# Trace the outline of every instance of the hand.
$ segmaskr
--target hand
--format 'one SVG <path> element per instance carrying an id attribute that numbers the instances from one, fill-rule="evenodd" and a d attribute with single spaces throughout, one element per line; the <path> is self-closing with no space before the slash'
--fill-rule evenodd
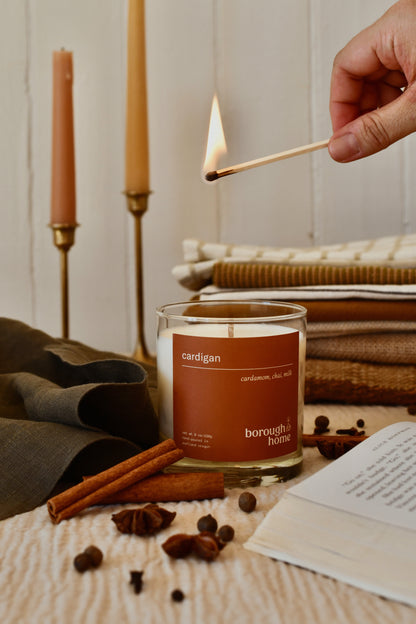
<path id="1" fill-rule="evenodd" d="M 334 133 L 328 146 L 329 152 L 333 159 L 340 162 L 350 162 L 374 154 L 416 130 L 416 0 L 398 0 L 379 20 L 356 36 L 339 52 L 334 61 L 332 74 L 330 94 L 330 112 Z"/>

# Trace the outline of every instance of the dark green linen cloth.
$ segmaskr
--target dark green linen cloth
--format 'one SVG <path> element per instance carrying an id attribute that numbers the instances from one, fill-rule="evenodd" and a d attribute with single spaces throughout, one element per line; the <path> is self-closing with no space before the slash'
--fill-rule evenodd
<path id="1" fill-rule="evenodd" d="M 79 342 L 54 338 L 19 321 L 0 317 L 0 519 L 28 511 L 45 502 L 51 494 L 80 480 L 82 476 L 103 470 L 159 442 L 157 419 L 155 409 L 156 397 L 155 369 L 116 354 L 96 350 Z"/>

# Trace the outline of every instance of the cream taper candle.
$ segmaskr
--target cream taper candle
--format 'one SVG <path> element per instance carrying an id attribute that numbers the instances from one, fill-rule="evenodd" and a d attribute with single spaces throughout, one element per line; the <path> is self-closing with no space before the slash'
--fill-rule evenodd
<path id="1" fill-rule="evenodd" d="M 149 166 L 148 143 L 147 110 L 146 67 L 145 28 L 145 13 L 144 0 L 129 0 L 128 26 L 127 69 L 126 129 L 125 152 L 125 190 L 141 194 L 149 193 Z"/>

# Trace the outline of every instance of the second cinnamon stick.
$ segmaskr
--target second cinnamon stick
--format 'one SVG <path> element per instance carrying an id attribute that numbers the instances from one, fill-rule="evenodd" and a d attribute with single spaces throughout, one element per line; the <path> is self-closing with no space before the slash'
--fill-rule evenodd
<path id="1" fill-rule="evenodd" d="M 196 472 L 194 473 L 178 473 L 154 475 L 134 484 L 127 488 L 101 500 L 100 504 L 106 504 L 156 502 L 171 502 L 224 498 L 224 474 L 219 472 Z"/>

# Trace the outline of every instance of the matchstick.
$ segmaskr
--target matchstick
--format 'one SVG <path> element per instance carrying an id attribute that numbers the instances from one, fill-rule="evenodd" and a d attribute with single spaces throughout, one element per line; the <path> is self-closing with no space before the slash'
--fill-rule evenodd
<path id="1" fill-rule="evenodd" d="M 243 171 L 271 163 L 314 151 L 327 147 L 329 140 L 328 139 L 288 150 L 264 157 L 242 163 L 230 167 L 208 172 L 205 176 L 206 181 L 214 181 L 219 178 Z"/>

